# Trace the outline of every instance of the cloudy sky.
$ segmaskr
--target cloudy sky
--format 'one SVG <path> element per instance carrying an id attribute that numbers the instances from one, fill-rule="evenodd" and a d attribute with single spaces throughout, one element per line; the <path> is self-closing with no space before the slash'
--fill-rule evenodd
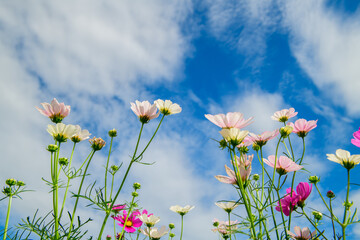
<path id="1" fill-rule="evenodd" d="M 321 186 L 324 192 L 331 189 L 338 195 L 336 201 L 339 206 L 343 202 L 346 171 L 335 163 L 326 160 L 326 153 L 334 153 L 339 147 L 357 155 L 360 149 L 350 144 L 352 133 L 360 127 L 360 107 L 358 95 L 360 90 L 360 10 L 358 1 L 346 0 L 262 0 L 225 1 L 219 0 L 193 1 L 189 0 L 113 1 L 13 1 L 0 1 L 0 131 L 2 135 L 0 142 L 0 182 L 13 178 L 25 181 L 29 189 L 37 190 L 23 194 L 23 200 L 16 199 L 13 204 L 11 223 L 16 224 L 22 218 L 33 215 L 38 207 L 43 213 L 52 209 L 48 186 L 40 179 L 49 177 L 49 155 L 45 148 L 53 139 L 45 130 L 49 120 L 39 114 L 35 107 L 56 97 L 59 101 L 71 106 L 71 114 L 63 121 L 68 124 L 78 124 L 87 129 L 95 136 L 102 137 L 108 142 L 107 131 L 115 127 L 119 133 L 115 143 L 112 164 L 127 163 L 135 145 L 140 123 L 130 109 L 130 102 L 142 100 L 170 99 L 183 107 L 183 113 L 167 117 L 154 142 L 144 156 L 144 162 L 155 162 L 153 166 L 136 165 L 131 171 L 128 186 L 136 181 L 141 183 L 139 204 L 161 218 L 160 224 L 176 223 L 175 234 L 179 233 L 180 217 L 167 209 L 173 204 L 197 206 L 185 218 L 185 239 L 217 239 L 217 235 L 210 231 L 213 218 L 225 219 L 226 215 L 213 204 L 218 200 L 236 200 L 236 193 L 232 188 L 217 181 L 213 175 L 225 174 L 224 164 L 228 164 L 228 157 L 211 138 L 220 139 L 219 129 L 204 118 L 205 113 L 215 114 L 233 111 L 241 112 L 248 118 L 254 116 L 255 122 L 247 128 L 254 133 L 277 129 L 281 125 L 269 118 L 277 110 L 294 107 L 299 113 L 297 117 L 318 121 L 318 127 L 307 136 L 306 172 L 300 174 L 299 181 L 315 174 L 321 175 Z M 102 182 L 108 145 L 103 151 L 96 154 L 88 181 Z M 85 206 L 78 211 L 85 219 L 90 217 L 95 220 L 90 226 L 96 226 L 103 214 Z M 78 166 L 89 151 L 89 144 L 83 141 L 75 155 L 74 164 Z M 141 147 L 145 145 L 156 127 L 158 120 L 153 120 L 146 126 Z M 0 225 L 5 224 L 6 204 L 3 200 L 0 204 Z M 353 185 L 352 199 L 359 206 L 360 190 Z M 129 187 L 124 190 L 119 201 L 129 201 L 131 191 Z M 274 142 L 265 146 L 265 154 L 274 153 Z M 350 232 L 356 240 L 360 235 L 360 231 L 350 228 Z M 359 177 L 354 173 L 351 182 L 360 183 Z M 64 155 L 69 154 L 70 143 L 64 148 Z M 312 194 L 311 201 L 317 204 L 316 194 Z M 254 162 L 254 174 L 258 169 L 259 162 Z M 295 149 L 302 150 L 299 144 Z"/>

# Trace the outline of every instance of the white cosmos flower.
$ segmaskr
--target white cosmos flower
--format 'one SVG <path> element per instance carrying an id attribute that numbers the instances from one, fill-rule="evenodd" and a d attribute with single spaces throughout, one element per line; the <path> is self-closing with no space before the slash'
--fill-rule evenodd
<path id="1" fill-rule="evenodd" d="M 159 99 L 155 101 L 154 102 L 161 113 L 165 115 L 169 115 L 179 113 L 183 110 L 182 109 L 178 104 L 174 103 L 171 102 L 173 101 L 167 100 L 164 101 L 164 100 Z"/>
<path id="2" fill-rule="evenodd" d="M 143 214 L 137 217 L 144 223 L 144 225 L 145 223 L 147 227 L 153 227 L 156 223 L 160 221 L 160 217 L 159 217 L 152 215 L 148 216 L 147 214 Z"/>
<path id="3" fill-rule="evenodd" d="M 149 232 L 149 228 L 141 229 L 141 231 L 144 235 L 148 236 L 152 239 L 156 240 L 161 238 L 163 236 L 168 233 L 168 228 L 167 230 L 165 226 L 163 226 L 159 229 L 155 227 L 150 229 L 150 231 Z"/>
<path id="4" fill-rule="evenodd" d="M 184 215 L 194 208 L 196 206 L 185 205 L 187 206 L 182 207 L 178 205 L 174 205 L 176 206 L 171 206 L 170 209 L 172 211 L 181 214 L 179 215 Z"/>
<path id="5" fill-rule="evenodd" d="M 77 132 L 73 137 L 72 135 L 71 140 L 74 142 L 78 142 L 88 139 L 91 134 L 90 134 L 88 130 L 84 129 L 83 128 L 83 131 L 79 125 L 76 125 Z"/>
<path id="6" fill-rule="evenodd" d="M 221 130 L 220 133 L 226 141 L 235 146 L 239 145 L 244 139 L 247 135 L 248 135 L 249 131 L 241 131 L 241 130 L 237 128 L 233 128 L 227 129 L 225 128 Z"/>
<path id="7" fill-rule="evenodd" d="M 350 152 L 346 151 L 347 150 L 338 149 L 337 151 L 336 149 L 336 154 L 327 154 L 328 161 L 329 160 L 340 164 L 344 167 L 349 170 L 355 167 L 355 165 L 359 164 L 360 162 L 360 155 L 350 155 Z"/>
<path id="8" fill-rule="evenodd" d="M 76 126 L 69 124 L 70 125 L 66 125 L 62 123 L 58 123 L 55 125 L 48 125 L 47 132 L 48 130 L 49 134 L 53 136 L 55 140 L 60 142 L 64 142 L 68 139 L 72 137 L 76 134 L 78 133 L 78 129 Z"/>
<path id="9" fill-rule="evenodd" d="M 240 205 L 240 204 L 237 203 L 233 201 L 229 201 L 227 202 L 217 202 L 215 203 L 216 205 L 224 210 L 229 213 L 234 209 Z"/>

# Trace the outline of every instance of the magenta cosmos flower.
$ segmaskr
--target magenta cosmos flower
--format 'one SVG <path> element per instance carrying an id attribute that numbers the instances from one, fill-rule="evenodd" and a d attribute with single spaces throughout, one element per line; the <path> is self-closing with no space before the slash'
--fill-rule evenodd
<path id="1" fill-rule="evenodd" d="M 281 122 L 285 122 L 289 119 L 297 115 L 299 113 L 294 111 L 296 110 L 294 108 L 290 108 L 288 109 L 283 109 L 279 111 L 275 112 L 273 116 L 271 116 L 272 119 Z"/>
<path id="2" fill-rule="evenodd" d="M 251 121 L 254 117 L 250 117 L 250 118 L 246 120 L 243 118 L 243 114 L 239 112 L 230 112 L 225 115 L 223 114 L 212 115 L 210 114 L 205 114 L 205 117 L 210 121 L 216 125 L 222 128 L 236 128 L 240 129 L 245 127 L 252 123 Z"/>
<path id="3" fill-rule="evenodd" d="M 158 112 L 158 107 L 157 109 L 156 104 L 150 104 L 150 102 L 146 101 L 140 102 L 136 100 L 135 103 L 130 103 L 131 105 L 131 110 L 138 116 L 140 121 L 143 123 L 147 123 L 152 119 L 156 118 L 159 116 L 160 112 Z"/>
<path id="4" fill-rule="evenodd" d="M 303 207 L 305 205 L 304 203 L 306 199 L 307 199 L 310 194 L 312 190 L 312 185 L 306 182 L 300 182 L 296 188 L 296 192 L 299 197 L 298 202 L 298 206 Z M 291 193 L 291 188 L 288 188 L 287 191 L 289 193 Z"/>
<path id="5" fill-rule="evenodd" d="M 247 137 L 245 138 L 244 142 L 247 143 L 251 142 L 251 143 L 259 146 L 260 147 L 264 146 L 268 141 L 274 138 L 279 134 L 279 130 L 277 129 L 273 131 L 266 131 L 259 135 L 257 135 L 253 133 L 249 133 Z"/>
<path id="6" fill-rule="evenodd" d="M 353 137 L 355 138 L 351 139 L 351 143 L 356 146 L 359 147 L 360 147 L 360 127 L 359 130 L 353 133 Z"/>
<path id="7" fill-rule="evenodd" d="M 56 123 L 60 123 L 62 120 L 62 119 L 69 115 L 71 107 L 68 104 L 67 107 L 64 103 L 60 103 L 54 98 L 49 105 L 49 103 L 41 103 L 41 104 L 44 109 L 41 109 L 37 107 L 35 108 L 42 114 L 50 118 L 52 122 Z"/>
<path id="8" fill-rule="evenodd" d="M 290 123 L 286 124 L 289 125 L 293 128 L 293 132 L 297 134 L 300 137 L 305 137 L 308 133 L 310 131 L 316 127 L 317 127 L 317 121 L 319 120 L 314 120 L 308 121 L 304 119 L 298 119 L 295 123 L 295 124 L 290 122 Z"/>
<path id="9" fill-rule="evenodd" d="M 141 227 L 142 223 L 142 221 L 138 218 L 136 217 L 141 213 L 138 211 L 136 211 L 130 214 L 128 218 L 127 217 L 127 211 L 124 210 L 122 216 L 117 216 L 111 217 L 118 221 L 118 223 L 117 224 L 122 227 L 124 227 L 125 224 L 125 226 L 124 230 L 129 233 L 132 233 L 136 231 L 135 227 L 136 228 L 137 228 Z"/>
<path id="10" fill-rule="evenodd" d="M 312 239 L 315 235 L 316 237 L 316 231 L 315 231 L 311 233 L 309 228 L 308 227 L 304 227 L 301 231 L 301 228 L 297 226 L 294 227 L 295 234 L 289 231 L 287 231 L 291 238 L 297 240 L 305 240 Z"/>
<path id="11" fill-rule="evenodd" d="M 264 163 L 274 168 L 275 167 L 277 172 L 281 175 L 284 175 L 289 172 L 301 170 L 299 169 L 303 168 L 303 167 L 297 164 L 289 158 L 285 156 L 280 156 L 276 161 L 276 166 L 275 163 L 275 155 L 271 155 L 268 157 L 268 161 L 267 159 L 263 159 Z"/>

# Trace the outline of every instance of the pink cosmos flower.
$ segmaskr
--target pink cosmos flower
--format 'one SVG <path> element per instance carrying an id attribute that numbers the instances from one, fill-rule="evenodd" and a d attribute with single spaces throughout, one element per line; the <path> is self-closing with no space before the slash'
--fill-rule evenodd
<path id="1" fill-rule="evenodd" d="M 306 182 L 300 182 L 296 188 L 296 192 L 299 197 L 298 203 L 298 206 L 303 207 L 304 205 L 305 200 L 307 199 L 310 194 L 312 190 L 312 185 Z M 291 188 L 288 188 L 287 191 L 291 192 Z"/>
<path id="2" fill-rule="evenodd" d="M 236 173 L 232 170 L 226 165 L 225 164 L 225 168 L 227 175 L 228 173 L 228 176 L 218 175 L 214 177 L 221 182 L 229 184 L 236 184 L 237 182 L 235 174 Z"/>
<path id="3" fill-rule="evenodd" d="M 317 121 L 319 120 L 314 120 L 308 121 L 304 119 L 298 119 L 295 123 L 295 124 L 290 122 L 290 123 L 286 124 L 289 125 L 293 128 L 293 132 L 297 134 L 300 137 L 305 137 L 308 133 L 310 131 L 316 127 L 317 127 Z"/>
<path id="4" fill-rule="evenodd" d="M 274 168 L 275 167 L 277 172 L 281 175 L 283 175 L 289 172 L 296 171 L 297 171 L 304 167 L 297 164 L 289 158 L 285 156 L 280 156 L 279 159 L 276 160 L 276 167 L 275 164 L 275 155 L 271 155 L 268 157 L 268 161 L 267 159 L 263 159 L 264 163 Z"/>
<path id="5" fill-rule="evenodd" d="M 294 227 L 295 234 L 289 231 L 287 231 L 291 238 L 297 240 L 306 240 L 311 239 L 316 236 L 316 231 L 315 231 L 311 233 L 308 227 L 304 227 L 301 231 L 301 228 L 297 226 Z"/>
<path id="6" fill-rule="evenodd" d="M 261 147 L 262 146 L 263 146 L 270 140 L 274 138 L 279 134 L 279 130 L 277 129 L 273 131 L 266 131 L 259 135 L 257 135 L 253 133 L 249 133 L 247 137 L 245 138 L 244 142 L 246 143 L 250 142 L 253 144 L 255 144 Z"/>
<path id="7" fill-rule="evenodd" d="M 213 219 L 213 223 L 217 223 L 218 224 L 217 228 L 211 230 L 214 232 L 218 232 L 224 236 L 227 236 L 233 233 L 238 227 L 238 222 L 237 220 L 233 221 L 219 221 L 220 220 L 216 219 L 217 218 Z"/>
<path id="8" fill-rule="evenodd" d="M 236 163 L 238 166 L 239 171 L 242 182 L 245 182 L 249 177 L 251 173 L 252 168 L 251 165 L 253 158 L 254 155 L 246 155 L 244 154 L 242 159 L 240 160 L 236 155 Z M 225 169 L 228 176 L 218 175 L 214 177 L 221 182 L 229 184 L 235 184 L 237 183 L 237 179 L 234 171 L 229 168 L 229 167 L 225 165 Z"/>
<path id="9" fill-rule="evenodd" d="M 113 205 L 112 209 L 111 209 L 113 213 L 117 214 L 122 210 L 126 208 L 126 204 L 119 204 L 117 205 Z M 111 204 L 109 202 L 108 204 L 109 208 Z"/>
<path id="10" fill-rule="evenodd" d="M 159 116 L 160 112 L 158 112 L 158 107 L 157 109 L 156 104 L 152 104 L 151 106 L 150 102 L 146 101 L 140 102 L 136 100 L 135 103 L 131 103 L 130 102 L 132 111 L 137 115 L 142 123 L 147 123 L 152 119 L 156 118 Z"/>
<path id="11" fill-rule="evenodd" d="M 67 107 L 64 103 L 60 103 L 54 98 L 49 105 L 49 103 L 41 103 L 41 104 L 44 109 L 41 109 L 37 107 L 35 108 L 42 114 L 50 118 L 52 122 L 56 123 L 60 123 L 62 120 L 62 119 L 69 115 L 71 107 L 68 104 Z"/>
<path id="12" fill-rule="evenodd" d="M 210 114 L 205 114 L 205 117 L 210 121 L 216 125 L 222 128 L 236 128 L 240 129 L 245 127 L 252 123 L 251 120 L 254 118 L 252 117 L 246 120 L 243 118 L 243 114 L 239 112 L 230 112 L 225 115 L 223 114 L 212 115 Z"/>
<path id="13" fill-rule="evenodd" d="M 296 110 L 294 108 L 290 108 L 288 109 L 283 109 L 274 113 L 274 115 L 270 117 L 274 120 L 276 120 L 280 122 L 285 122 L 289 119 L 297 115 L 299 113 L 294 111 Z"/>
<path id="14" fill-rule="evenodd" d="M 360 147 L 360 127 L 359 130 L 353 133 L 353 135 L 354 139 L 351 139 L 351 143 L 356 146 L 359 147 Z"/>
<path id="15" fill-rule="evenodd" d="M 124 210 L 122 216 L 113 216 L 114 219 L 119 222 L 117 224 L 122 227 L 124 227 L 125 224 L 125 226 L 124 230 L 129 233 L 132 233 L 136 231 L 135 227 L 136 228 L 137 228 L 141 227 L 142 223 L 142 221 L 136 217 L 141 213 L 138 211 L 134 211 L 136 212 L 131 213 L 127 220 L 126 221 L 127 215 L 127 211 Z"/>
<path id="16" fill-rule="evenodd" d="M 300 198 L 300 196 L 299 196 L 293 191 L 292 195 L 291 193 L 291 189 L 290 187 L 290 192 L 287 191 L 287 193 L 283 198 L 278 201 L 278 205 L 274 208 L 278 211 L 279 211 L 280 213 L 282 208 L 282 212 L 287 216 L 289 216 L 290 212 L 292 212 L 295 208 Z M 281 207 L 280 209 L 280 205 L 281 203 Z"/>

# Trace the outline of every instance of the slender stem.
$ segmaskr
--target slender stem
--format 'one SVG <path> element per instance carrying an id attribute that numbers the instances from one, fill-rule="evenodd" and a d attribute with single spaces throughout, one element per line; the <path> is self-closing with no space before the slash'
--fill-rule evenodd
<path id="1" fill-rule="evenodd" d="M 317 183 L 314 183 L 315 187 L 317 190 L 317 191 L 321 198 L 324 204 L 330 213 L 332 211 L 330 209 L 323 197 L 317 185 Z"/>
<path id="2" fill-rule="evenodd" d="M 68 191 L 70 184 L 71 177 L 66 174 L 66 175 L 68 179 L 66 189 L 64 195 L 64 197 L 62 205 L 59 216 L 59 220 L 61 218 L 65 204 L 66 199 Z M 68 167 L 69 171 L 70 171 L 71 166 L 74 152 L 76 144 L 76 142 L 74 142 L 74 143 L 70 159 Z"/>
<path id="3" fill-rule="evenodd" d="M 231 230 L 232 228 L 231 227 L 230 214 L 230 210 L 228 213 L 228 217 L 229 225 L 227 226 L 229 226 L 230 240 L 231 240 L 232 233 Z"/>
<path id="4" fill-rule="evenodd" d="M 91 161 L 96 151 L 94 150 L 92 150 L 91 153 L 91 155 L 85 168 L 84 174 L 83 174 L 82 178 L 78 191 L 76 198 L 76 199 L 72 215 L 71 216 L 71 220 L 69 228 L 69 232 L 67 238 L 68 239 L 70 239 L 71 232 L 73 225 L 73 221 L 75 217 L 75 214 L 77 207 L 79 199 L 79 196 L 81 192 L 82 186 L 84 182 L 85 176 L 86 178 L 86 173 L 90 164 Z"/>
<path id="5" fill-rule="evenodd" d="M 322 233 L 317 227 L 316 224 L 314 224 L 312 220 L 308 217 L 303 208 L 302 207 L 302 211 L 304 215 L 308 220 L 314 227 L 322 236 L 323 238 L 327 240 L 327 238 L 323 235 L 323 231 Z"/>
<path id="6" fill-rule="evenodd" d="M 115 173 L 113 173 L 112 176 L 111 188 L 110 195 L 110 201 L 112 201 L 112 197 L 114 182 L 114 177 Z"/>
<path id="7" fill-rule="evenodd" d="M 121 231 L 119 239 L 122 239 L 123 233 L 124 235 L 125 227 L 126 225 L 129 217 L 132 211 L 134 200 L 135 198 L 134 195 L 130 204 L 130 208 L 125 220 L 123 226 L 122 231 Z"/>
<path id="8" fill-rule="evenodd" d="M 53 206 L 55 225 L 55 239 L 59 239 L 59 234 L 58 230 L 59 226 L 58 205 L 58 184 L 59 180 L 58 167 L 58 161 L 60 149 L 61 142 L 58 143 L 58 148 L 54 158 L 53 169 Z"/>
<path id="9" fill-rule="evenodd" d="M 331 217 L 333 232 L 334 239 L 336 239 L 336 234 L 334 222 L 334 216 L 332 208 L 332 198 L 329 199 L 329 204 Z"/>
<path id="10" fill-rule="evenodd" d="M 286 226 L 285 219 L 283 211 L 281 202 L 280 197 L 279 191 L 280 185 L 280 181 L 281 175 L 279 175 L 278 183 L 278 187 L 276 189 L 277 194 L 280 208 L 281 215 L 284 228 L 284 232 L 285 232 L 286 239 L 289 239 L 286 229 Z M 292 207 L 291 205 L 290 208 Z M 292 210 L 291 208 L 290 211 Z M 292 204 L 291 202 L 290 204 Z"/>
<path id="11" fill-rule="evenodd" d="M 181 213 L 181 231 L 180 240 L 182 240 L 183 232 L 183 216 Z"/>
<path id="12" fill-rule="evenodd" d="M 3 240 L 6 240 L 7 234 L 8 225 L 9 221 L 11 207 L 12 199 L 12 195 L 9 196 L 8 206 L 6 219 L 4 233 Z"/>
<path id="13" fill-rule="evenodd" d="M 151 236 L 150 238 L 151 235 L 150 232 L 151 234 L 151 229 L 152 228 L 148 227 L 149 236 L 149 240 L 151 240 Z"/>
<path id="14" fill-rule="evenodd" d="M 107 183 L 108 167 L 110 158 L 112 147 L 113 141 L 113 137 L 111 137 L 111 139 L 109 151 L 106 165 L 105 172 L 105 202 L 107 202 Z M 110 194 L 110 198 L 111 200 L 111 196 Z"/>
<path id="15" fill-rule="evenodd" d="M 350 208 L 349 203 L 349 199 L 350 181 L 350 169 L 347 169 L 347 191 L 345 204 L 344 209 L 344 214 L 342 227 L 343 236 L 343 240 L 347 239 L 346 238 L 346 228 L 348 224 L 347 221 L 347 214 Z"/>
<path id="16" fill-rule="evenodd" d="M 275 217 L 274 209 L 273 208 L 273 204 L 271 204 L 271 211 L 274 224 L 274 227 L 276 231 L 276 235 L 278 240 L 280 239 L 279 236 L 277 225 Z M 271 192 L 268 193 L 271 194 Z M 271 197 L 270 200 L 271 202 Z"/>

